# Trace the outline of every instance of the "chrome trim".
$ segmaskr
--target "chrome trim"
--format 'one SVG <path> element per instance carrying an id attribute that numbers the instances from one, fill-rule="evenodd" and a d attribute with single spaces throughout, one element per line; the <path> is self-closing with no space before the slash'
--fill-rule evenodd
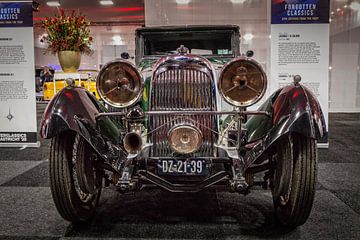
<path id="1" fill-rule="evenodd" d="M 196 147 L 193 151 L 189 152 L 186 152 L 186 154 L 189 154 L 195 152 L 199 149 L 203 142 L 203 137 L 204 137 L 202 132 L 199 128 L 192 124 L 184 123 L 186 124 L 177 124 L 170 128 L 167 135 L 168 137 L 168 142 L 171 149 L 176 152 L 180 153 L 184 153 L 185 152 L 180 152 L 173 148 L 173 143 L 172 145 L 171 139 L 170 137 L 173 131 L 180 128 L 184 129 L 185 128 L 190 129 L 197 132 L 197 133 L 200 137 L 201 141 L 199 141 Z"/>
<path id="2" fill-rule="evenodd" d="M 140 178 L 142 180 L 148 181 L 162 188 L 171 192 L 198 192 L 210 187 L 220 182 L 225 180 L 229 180 L 230 178 L 229 174 L 225 171 L 220 171 L 212 175 L 211 175 L 202 181 L 201 182 L 197 182 L 193 184 L 174 184 L 159 176 L 149 171 L 142 170 L 138 170 L 137 174 Z"/>
<path id="3" fill-rule="evenodd" d="M 238 115 L 242 116 L 249 115 L 264 115 L 268 117 L 272 117 L 270 113 L 266 111 L 146 111 L 148 112 L 144 112 L 145 116 L 157 116 L 166 115 L 177 116 L 198 115 Z M 97 118 L 105 116 L 124 116 L 127 114 L 123 112 L 109 112 L 107 113 L 100 113 L 96 115 L 96 119 Z"/>
<path id="4" fill-rule="evenodd" d="M 154 114 L 146 116 L 151 116 L 150 123 L 151 132 L 154 129 L 158 129 L 158 133 L 152 136 L 151 142 L 154 142 L 153 156 L 167 156 L 173 153 L 167 141 L 165 141 L 169 128 L 172 128 L 166 123 L 181 124 L 185 124 L 189 123 L 193 124 L 200 129 L 203 134 L 204 138 L 203 144 L 195 154 L 213 155 L 213 144 L 218 135 L 214 135 L 213 131 L 209 131 L 207 127 L 216 131 L 218 128 L 218 120 L 212 115 L 207 115 L 203 118 L 198 114 L 187 114 L 189 118 L 185 119 L 178 118 L 173 121 L 170 119 L 179 114 L 165 114 L 172 111 L 184 112 L 189 111 L 192 113 L 200 111 L 214 111 L 217 109 L 216 88 L 216 82 L 212 64 L 206 59 L 200 56 L 189 54 L 174 54 L 162 58 L 155 64 L 150 87 L 149 98 L 149 108 Z M 162 125 L 164 128 L 157 128 Z M 158 112 L 161 114 L 154 113 Z"/>
<path id="5" fill-rule="evenodd" d="M 144 90 L 145 84 L 144 78 L 143 77 L 135 65 L 130 62 L 123 59 L 116 59 L 105 64 L 101 69 L 98 74 L 96 78 L 96 89 L 99 94 L 99 95 L 104 102 L 109 105 L 116 108 L 124 108 L 129 107 L 137 103 L 141 98 Z M 118 63 L 125 64 L 132 68 L 141 81 L 141 85 L 139 91 L 137 95 L 134 99 L 130 101 L 126 104 L 114 104 L 106 99 L 106 98 L 102 96 L 100 89 L 99 83 L 99 79 L 101 75 L 102 72 L 106 70 L 106 68 L 113 64 Z"/>
<path id="6" fill-rule="evenodd" d="M 241 56 L 237 58 L 236 58 L 225 64 L 222 68 L 220 72 L 219 77 L 217 84 L 217 90 L 218 88 L 220 94 L 225 101 L 231 105 L 238 107 L 247 107 L 252 105 L 258 102 L 264 95 L 266 91 L 267 87 L 267 83 L 268 83 L 266 74 L 263 69 L 261 65 L 258 62 L 251 58 L 245 56 Z M 220 86 L 221 80 L 226 69 L 232 64 L 238 61 L 246 61 L 250 62 L 259 68 L 260 72 L 262 75 L 264 80 L 264 84 L 265 86 L 262 90 L 261 94 L 257 97 L 243 104 L 240 103 L 227 98 L 224 94 Z"/>

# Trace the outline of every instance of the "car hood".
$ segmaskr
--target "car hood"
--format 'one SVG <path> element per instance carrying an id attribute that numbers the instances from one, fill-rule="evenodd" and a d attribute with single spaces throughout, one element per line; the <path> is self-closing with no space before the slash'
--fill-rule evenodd
<path id="1" fill-rule="evenodd" d="M 145 79 L 149 76 L 151 75 L 154 65 L 156 64 L 159 59 L 155 59 L 154 58 L 150 59 L 142 59 L 138 65 L 139 72 L 140 71 Z M 225 64 L 231 60 L 233 59 L 231 58 L 222 58 L 206 57 L 206 58 L 213 66 L 216 71 L 220 70 L 223 66 Z"/>

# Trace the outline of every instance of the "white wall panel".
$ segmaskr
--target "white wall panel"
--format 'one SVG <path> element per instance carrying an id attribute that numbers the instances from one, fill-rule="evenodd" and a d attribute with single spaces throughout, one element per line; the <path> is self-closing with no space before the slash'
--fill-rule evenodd
<path id="1" fill-rule="evenodd" d="M 93 37 L 94 41 L 92 45 L 93 52 L 92 56 L 82 55 L 82 59 L 80 69 L 98 69 L 100 65 L 102 65 L 111 60 L 113 60 L 117 57 L 120 57 L 121 52 L 126 51 L 132 56 L 136 55 L 135 54 L 135 30 L 140 26 L 91 26 L 91 34 Z M 49 54 L 43 54 L 46 46 L 40 42 L 40 38 L 44 33 L 43 29 L 37 28 L 35 32 L 34 40 L 35 40 L 35 66 L 55 65 L 59 65 L 57 58 L 57 56 Z M 117 41 L 113 40 L 114 35 L 118 37 Z"/>
<path id="2" fill-rule="evenodd" d="M 241 4 L 234 4 L 229 0 L 191 0 L 190 3 L 185 5 L 177 4 L 175 0 L 145 0 L 145 26 L 152 26 L 177 25 L 217 25 L 232 24 L 240 26 L 240 30 L 242 35 L 246 33 L 252 33 L 255 37 L 250 41 L 241 40 L 241 48 L 243 53 L 250 49 L 255 52 L 255 58 L 265 66 L 266 66 L 268 46 L 269 42 L 269 31 L 267 23 L 267 1 L 261 0 L 248 0 Z"/>
<path id="3" fill-rule="evenodd" d="M 358 77 L 359 55 L 359 43 L 334 43 L 332 50 L 332 68 L 331 73 L 330 96 L 330 109 L 337 112 L 350 111 L 360 111 L 360 107 L 356 101 L 358 93 Z"/>

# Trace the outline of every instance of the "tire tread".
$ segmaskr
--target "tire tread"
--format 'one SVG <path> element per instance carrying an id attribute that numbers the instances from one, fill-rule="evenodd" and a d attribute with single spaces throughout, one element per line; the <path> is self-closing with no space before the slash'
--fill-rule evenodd
<path id="1" fill-rule="evenodd" d="M 72 182 L 71 167 L 68 161 L 72 162 L 71 158 L 74 144 L 75 135 L 70 132 L 66 132 L 53 138 L 51 142 L 50 149 L 50 186 L 54 202 L 57 209 L 60 215 L 65 219 L 72 222 L 79 222 L 88 221 L 93 215 L 95 207 L 93 209 L 89 209 L 89 212 L 84 214 L 78 208 L 73 198 L 74 196 L 74 187 Z M 84 150 L 86 148 L 81 148 Z M 97 201 L 95 205 L 97 205 Z"/>

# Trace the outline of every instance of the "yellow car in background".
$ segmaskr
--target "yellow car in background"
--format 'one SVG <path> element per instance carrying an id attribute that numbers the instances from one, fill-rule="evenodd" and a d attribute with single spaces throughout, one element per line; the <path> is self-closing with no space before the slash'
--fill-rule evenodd
<path id="1" fill-rule="evenodd" d="M 55 72 L 53 79 L 53 80 L 49 81 L 45 81 L 43 84 L 43 88 L 44 100 L 47 101 L 51 100 L 55 94 L 61 90 L 63 88 L 67 86 L 66 79 L 71 78 L 75 80 L 75 86 L 79 86 L 84 88 L 95 95 L 97 99 L 101 99 L 96 89 L 96 78 L 98 74 L 98 70 L 88 70 L 84 69 L 86 70 L 79 70 L 78 72 L 74 73 Z"/>

